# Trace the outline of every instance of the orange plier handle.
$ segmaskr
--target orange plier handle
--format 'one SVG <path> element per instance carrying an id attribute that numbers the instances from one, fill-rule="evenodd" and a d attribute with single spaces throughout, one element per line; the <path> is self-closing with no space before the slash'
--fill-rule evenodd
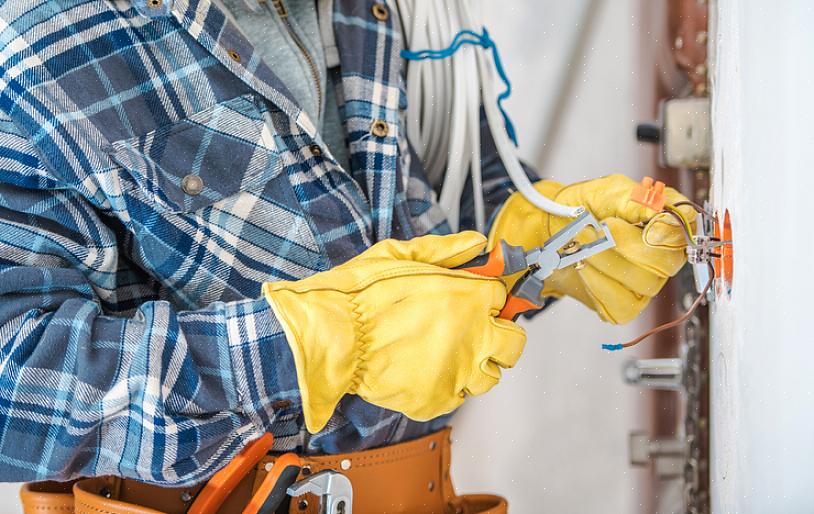
<path id="1" fill-rule="evenodd" d="M 186 514 L 216 514 L 225 501 L 241 482 L 271 450 L 273 443 L 273 434 L 267 433 L 250 443 L 230 462 L 215 474 L 198 494 Z M 244 510 L 242 514 L 273 514 L 286 498 L 286 490 L 296 481 L 302 467 L 299 457 L 291 452 L 279 457 Z"/>
<path id="2" fill-rule="evenodd" d="M 466 263 L 457 269 L 463 269 L 482 276 L 495 277 L 508 276 L 526 270 L 525 274 L 517 281 L 508 295 L 506 302 L 499 315 L 499 318 L 515 321 L 523 312 L 541 309 L 543 305 L 540 296 L 543 289 L 543 281 L 537 278 L 530 267 L 526 257 L 526 251 L 520 246 L 513 246 L 502 240 L 489 252 L 479 256 Z"/>

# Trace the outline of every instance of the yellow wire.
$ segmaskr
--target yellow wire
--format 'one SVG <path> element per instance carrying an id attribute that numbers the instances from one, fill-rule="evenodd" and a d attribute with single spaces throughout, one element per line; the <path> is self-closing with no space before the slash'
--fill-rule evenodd
<path id="1" fill-rule="evenodd" d="M 680 218 L 692 240 L 694 236 L 691 225 L 685 216 L 674 206 L 670 204 L 666 204 L 665 209 L 669 210 L 674 213 Z"/>
<path id="2" fill-rule="evenodd" d="M 689 237 L 687 244 L 692 245 L 694 235 L 691 225 L 685 216 L 673 205 L 667 204 L 664 209 L 668 210 L 675 214 L 680 220 L 686 233 L 685 237 Z M 642 235 L 643 242 L 648 246 L 652 248 L 675 249 L 680 248 L 683 246 L 662 245 L 651 243 L 648 239 L 648 234 L 651 227 L 652 229 L 652 224 L 648 222 L 645 226 Z M 655 217 L 650 220 L 651 222 Z"/>

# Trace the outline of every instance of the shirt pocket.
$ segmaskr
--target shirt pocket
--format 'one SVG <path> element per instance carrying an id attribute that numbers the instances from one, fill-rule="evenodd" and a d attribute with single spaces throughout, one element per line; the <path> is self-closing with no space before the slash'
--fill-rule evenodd
<path id="1" fill-rule="evenodd" d="M 138 188 L 157 209 L 177 213 L 197 211 L 243 191 L 257 191 L 281 173 L 283 168 L 279 153 L 279 143 L 269 124 L 265 122 L 265 116 L 252 95 L 244 95 L 215 105 L 180 121 L 159 128 L 144 135 L 111 143 L 107 149 L 113 161 L 131 175 Z"/>

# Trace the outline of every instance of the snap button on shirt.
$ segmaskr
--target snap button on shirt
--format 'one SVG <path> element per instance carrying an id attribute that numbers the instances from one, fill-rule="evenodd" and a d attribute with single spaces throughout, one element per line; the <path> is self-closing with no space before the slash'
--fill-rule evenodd
<path id="1" fill-rule="evenodd" d="M 371 132 L 374 136 L 379 137 L 383 137 L 387 136 L 389 129 L 389 125 L 383 120 L 375 120 L 371 126 Z"/>
<path id="2" fill-rule="evenodd" d="M 197 196 L 202 192 L 203 188 L 203 181 L 198 175 L 190 174 L 185 176 L 182 180 L 181 185 L 182 190 L 187 194 L 191 196 Z"/>
<path id="3" fill-rule="evenodd" d="M 377 20 L 382 21 L 386 21 L 389 17 L 389 11 L 387 7 L 384 3 L 375 3 L 371 9 L 373 15 Z"/>

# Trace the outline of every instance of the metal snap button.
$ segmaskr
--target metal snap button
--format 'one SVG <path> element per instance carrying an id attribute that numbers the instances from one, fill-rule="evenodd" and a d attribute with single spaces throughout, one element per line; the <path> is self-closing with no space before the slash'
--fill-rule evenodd
<path id="1" fill-rule="evenodd" d="M 202 192 L 203 188 L 203 180 L 198 176 L 193 174 L 189 174 L 182 178 L 181 186 L 182 190 L 187 194 L 191 196 L 197 196 Z"/>
<path id="2" fill-rule="evenodd" d="M 162 7 L 163 1 L 164 0 L 148 0 L 147 4 L 149 8 L 154 8 L 156 9 Z"/>
<path id="3" fill-rule="evenodd" d="M 341 469 L 346 471 L 350 469 L 351 467 L 351 461 L 348 459 L 343 459 L 340 464 Z"/>
<path id="4" fill-rule="evenodd" d="M 371 132 L 374 136 L 379 137 L 384 137 L 388 135 L 389 127 L 387 123 L 383 120 L 379 119 L 374 121 L 371 126 Z"/>
<path id="5" fill-rule="evenodd" d="M 435 487 L 435 483 L 434 481 L 430 481 L 428 485 L 428 489 L 430 492 L 434 491 Z"/>
<path id="6" fill-rule="evenodd" d="M 242 62 L 241 61 L 241 57 L 239 53 L 237 51 L 233 50 L 229 50 L 228 54 L 232 60 L 233 60 L 238 63 Z"/>
<path id="7" fill-rule="evenodd" d="M 298 503 L 298 509 L 301 510 L 305 510 L 308 508 L 308 504 L 307 500 L 300 500 Z"/>
<path id="8" fill-rule="evenodd" d="M 387 7 L 384 3 L 378 2 L 372 6 L 371 10 L 373 15 L 377 20 L 382 21 L 386 21 L 389 17 L 389 11 Z"/>
<path id="9" fill-rule="evenodd" d="M 317 144 L 310 144 L 309 149 L 312 154 L 313 155 L 318 157 L 322 155 L 322 151 L 321 147 Z"/>

